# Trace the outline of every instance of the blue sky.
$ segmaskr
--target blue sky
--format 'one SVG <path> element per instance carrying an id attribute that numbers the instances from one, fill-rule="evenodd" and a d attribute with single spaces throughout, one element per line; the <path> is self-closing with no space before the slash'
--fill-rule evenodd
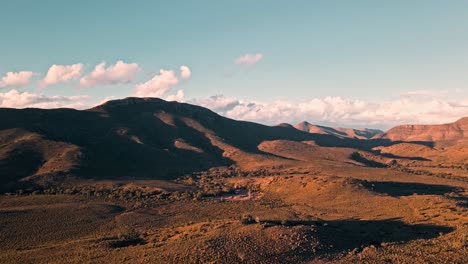
<path id="1" fill-rule="evenodd" d="M 468 1 L 214 1 L 61 1 L 3 0 L 0 9 L 0 78 L 11 72 L 30 71 L 34 73 L 27 85 L 3 85 L 0 91 L 4 95 L 13 89 L 19 93 L 10 96 L 20 96 L 25 93 L 47 98 L 57 96 L 88 96 L 95 104 L 108 97 L 120 98 L 132 95 L 136 86 L 153 78 L 161 69 L 174 70 L 177 76 L 180 65 L 189 66 L 191 73 L 190 78 L 172 83 L 163 98 L 183 89 L 184 101 L 201 104 L 233 118 L 252 120 L 270 124 L 281 121 L 295 122 L 304 117 L 313 122 L 351 126 L 389 126 L 394 123 L 379 122 L 377 117 L 385 102 L 418 101 L 410 107 L 421 108 L 421 98 L 425 97 L 427 112 L 415 111 L 412 117 L 402 116 L 391 122 L 441 122 L 450 121 L 468 113 L 465 107 L 468 101 Z M 334 116 L 325 109 L 302 110 L 302 115 L 288 118 L 295 109 L 281 110 L 285 103 L 299 102 L 304 103 L 317 99 L 324 100 L 328 97 L 362 101 L 370 105 L 379 104 L 379 108 L 373 108 L 374 115 L 368 121 L 362 116 L 350 118 L 339 108 Z M 140 71 L 128 82 L 80 87 L 79 79 L 93 71 L 94 67 L 104 61 L 111 65 L 119 61 L 138 64 Z M 39 88 L 36 82 L 45 77 L 51 65 L 70 65 L 79 63 L 83 65 L 80 76 L 74 79 Z M 223 95 L 224 101 L 236 101 L 244 108 L 233 109 L 209 107 L 220 102 L 213 95 Z M 252 101 L 265 112 L 271 107 L 280 107 L 274 111 L 279 118 L 264 115 L 258 118 L 246 111 L 260 112 L 258 108 L 245 108 Z M 246 54 L 262 54 L 262 59 L 250 65 L 236 64 L 234 60 Z M 446 107 L 443 102 L 458 108 L 454 110 Z M 435 100 L 440 103 L 438 109 L 433 109 Z M 350 112 L 363 112 L 355 106 Z M 37 106 L 33 103 L 16 107 Z M 387 113 L 378 117 L 385 118 L 393 113 Z M 3 106 L 17 106 L 3 102 Z M 271 102 L 282 101 L 280 105 Z"/>

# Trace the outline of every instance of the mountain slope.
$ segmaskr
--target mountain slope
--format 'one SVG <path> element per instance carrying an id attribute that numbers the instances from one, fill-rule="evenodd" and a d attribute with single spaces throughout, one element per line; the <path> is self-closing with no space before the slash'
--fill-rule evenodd
<path id="1" fill-rule="evenodd" d="M 44 183 L 58 181 L 71 175 L 83 178 L 101 179 L 134 178 L 169 179 L 185 174 L 218 166 L 236 165 L 247 170 L 289 162 L 288 158 L 264 152 L 257 147 L 263 142 L 274 140 L 312 141 L 321 146 L 341 146 L 370 149 L 388 141 L 384 140 L 365 141 L 337 138 L 333 136 L 305 133 L 290 127 L 271 127 L 249 122 L 237 121 L 223 117 L 203 107 L 151 98 L 127 98 L 112 101 L 88 110 L 81 111 L 70 109 L 0 109 L 0 171 L 3 185 L 21 179 L 32 179 Z"/>
<path id="2" fill-rule="evenodd" d="M 299 130 L 311 133 L 322 134 L 332 135 L 341 138 L 350 138 L 365 139 L 369 139 L 383 132 L 383 131 L 376 129 L 370 129 L 366 128 L 360 129 L 346 128 L 334 127 L 330 127 L 315 125 L 309 123 L 305 121 L 295 125 L 294 127 Z"/>
<path id="3" fill-rule="evenodd" d="M 382 134 L 379 138 L 389 139 L 393 141 L 430 141 L 435 143 L 440 146 L 449 146 L 457 144 L 467 145 L 468 141 L 468 117 L 466 117 L 458 120 L 458 121 L 451 123 L 439 125 L 403 125 L 395 127 Z"/>
<path id="4" fill-rule="evenodd" d="M 127 98 L 108 102 L 88 110 L 60 109 L 16 109 L 0 108 L 0 181 L 0 187 L 8 188 L 24 180 L 42 184 L 53 184 L 71 178 L 100 180 L 107 179 L 174 179 L 184 174 L 205 170 L 213 167 L 234 165 L 243 170 L 250 171 L 281 166 L 285 168 L 323 166 L 361 166 L 359 161 L 350 160 L 350 156 L 356 151 L 372 151 L 375 147 L 399 144 L 388 138 L 368 139 L 364 140 L 337 135 L 308 133 L 287 125 L 272 127 L 245 121 L 238 121 L 223 117 L 203 107 L 153 98 Z M 415 144 L 431 146 L 431 142 L 412 142 Z"/>

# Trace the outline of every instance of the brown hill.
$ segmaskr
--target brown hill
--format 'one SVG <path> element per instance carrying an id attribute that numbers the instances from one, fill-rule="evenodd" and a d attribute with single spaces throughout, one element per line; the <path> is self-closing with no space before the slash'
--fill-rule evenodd
<path id="1" fill-rule="evenodd" d="M 173 179 L 185 174 L 204 170 L 215 167 L 234 165 L 244 171 L 250 171 L 281 166 L 285 168 L 299 167 L 348 166 L 366 164 L 365 160 L 352 158 L 356 151 L 371 153 L 377 147 L 386 147 L 402 143 L 388 138 L 368 139 L 362 140 L 356 137 L 370 137 L 363 134 L 356 134 L 355 138 L 349 138 L 349 134 L 336 132 L 328 134 L 306 133 L 288 125 L 268 126 L 225 118 L 205 108 L 184 103 L 170 102 L 154 98 L 127 98 L 108 102 L 88 110 L 60 109 L 0 109 L 0 182 L 0 186 L 5 190 L 17 184 L 19 180 L 27 180 L 44 185 L 50 183 L 54 184 L 70 178 L 101 180 L 106 179 Z M 432 147 L 432 142 L 411 142 L 417 146 L 424 145 Z M 387 155 L 385 150 L 381 148 L 380 153 Z"/>
<path id="2" fill-rule="evenodd" d="M 461 144 L 464 145 L 468 143 L 468 116 L 455 122 L 441 125 L 403 125 L 392 128 L 378 137 L 392 140 L 393 141 L 428 141 L 436 143 L 439 146 L 449 146 L 457 144 Z"/>
<path id="3" fill-rule="evenodd" d="M 365 139 L 369 139 L 380 134 L 384 132 L 377 129 L 370 129 L 366 128 L 358 129 L 348 128 L 334 127 L 330 127 L 315 125 L 309 123 L 305 121 L 294 126 L 296 129 L 307 132 L 311 133 L 332 135 L 341 138 L 350 138 Z"/>
<path id="4" fill-rule="evenodd" d="M 150 98 L 129 98 L 108 102 L 95 108 L 83 111 L 68 109 L 0 109 L 0 192 L 20 179 L 48 186 L 22 186 L 12 193 L 0 194 L 0 263 L 100 262 L 121 263 L 383 263 L 467 263 L 466 239 L 468 232 L 466 159 L 467 147 L 433 148 L 433 142 L 393 142 L 389 139 L 356 139 L 304 132 L 287 125 L 272 127 L 224 118 L 202 107 Z"/>
<path id="5" fill-rule="evenodd" d="M 305 133 L 290 127 L 271 127 L 249 122 L 237 121 L 220 116 L 209 110 L 198 106 L 152 98 L 128 98 L 111 101 L 91 109 L 82 111 L 71 109 L 0 109 L 0 185 L 6 186 L 20 179 L 31 179 L 43 183 L 59 181 L 71 175 L 83 178 L 102 179 L 132 178 L 171 179 L 180 175 L 219 166 L 234 165 L 249 170 L 288 162 L 292 159 L 261 150 L 257 147 L 264 141 L 278 140 L 301 141 L 314 141 L 318 146 L 349 147 L 369 150 L 373 147 L 390 143 L 382 139 L 367 141 L 334 137 L 336 136 Z"/>

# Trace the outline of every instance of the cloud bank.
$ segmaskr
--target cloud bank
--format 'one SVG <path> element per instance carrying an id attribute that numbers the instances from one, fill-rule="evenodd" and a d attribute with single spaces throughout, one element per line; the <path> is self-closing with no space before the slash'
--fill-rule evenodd
<path id="1" fill-rule="evenodd" d="M 325 125 L 355 127 L 372 127 L 384 129 L 401 124 L 436 124 L 452 122 L 461 117 L 468 116 L 468 98 L 448 99 L 449 91 L 441 90 L 418 90 L 406 92 L 393 99 L 371 101 L 338 97 L 311 98 L 299 101 L 285 100 L 263 101 L 247 100 L 219 95 L 204 98 L 186 99 L 184 91 L 179 89 L 175 94 L 171 94 L 172 89 L 183 81 L 191 78 L 191 69 L 183 64 L 178 74 L 173 70 L 162 70 L 147 81 L 136 85 L 131 96 L 146 97 L 157 97 L 172 101 L 188 102 L 206 107 L 222 115 L 233 119 L 250 121 L 273 125 L 284 122 L 293 124 L 303 121 Z M 13 89 L 7 92 L 0 93 L 0 107 L 23 108 L 27 107 L 48 108 L 66 107 L 75 108 L 84 108 L 91 107 L 90 96 L 51 96 L 29 92 L 23 92 Z M 118 60 L 116 63 L 107 67 L 104 62 L 96 66 L 90 74 L 81 78 L 80 83 L 83 86 L 121 84 L 133 81 L 137 73 L 141 70 L 137 63 L 126 63 Z M 83 69 L 83 64 L 79 63 L 71 65 L 52 65 L 43 79 L 39 82 L 42 87 L 72 80 L 77 79 L 81 76 Z M 9 72 L 0 80 L 0 87 L 20 87 L 28 85 L 34 73 L 29 71 Z M 264 55 L 258 54 L 251 55 L 247 54 L 237 59 L 239 64 L 252 64 L 260 60 Z"/>
<path id="2" fill-rule="evenodd" d="M 195 99 L 188 101 L 209 108 L 218 113 L 230 118 L 258 122 L 272 125 L 284 122 L 293 124 L 303 121 L 308 121 L 312 123 L 327 125 L 334 125 L 354 127 L 364 127 L 389 128 L 396 125 L 407 124 L 438 124 L 452 122 L 463 116 L 468 116 L 468 99 L 456 101 L 449 101 L 444 99 L 430 98 L 418 98 L 412 97 L 381 101 L 371 101 L 333 97 L 317 98 L 300 101 L 278 100 L 269 102 L 263 101 L 243 101 L 236 98 L 227 98 L 223 96 L 213 96 L 205 99 Z"/>
<path id="3" fill-rule="evenodd" d="M 273 125 L 284 122 L 294 124 L 303 121 L 324 125 L 352 127 L 363 127 L 387 129 L 394 126 L 404 124 L 437 124 L 453 122 L 460 118 L 468 115 L 468 98 L 452 101 L 438 98 L 416 97 L 411 96 L 382 101 L 372 101 L 335 97 L 315 98 L 299 101 L 284 100 L 268 101 L 247 101 L 232 97 L 227 97 L 220 95 L 186 100 L 184 90 L 178 90 L 176 94 L 170 95 L 164 98 L 169 101 L 181 101 L 206 107 L 222 115 L 233 119 L 250 121 Z M 21 92 L 14 89 L 0 94 L 0 107 L 23 108 L 29 107 L 44 108 L 56 108 L 65 107 L 82 109 L 92 107 L 89 96 L 49 96 L 41 94 Z M 160 73 L 141 87 L 141 92 L 147 92 L 162 96 L 168 92 L 173 84 L 179 82 L 173 71 L 161 71 Z M 149 91 L 144 90 L 149 87 Z"/>
<path id="4" fill-rule="evenodd" d="M 40 94 L 25 92 L 21 92 L 14 89 L 4 93 L 0 93 L 0 107 L 19 108 L 64 108 L 62 107 L 81 109 L 89 107 L 88 102 L 90 98 L 89 96 L 49 96 Z"/>

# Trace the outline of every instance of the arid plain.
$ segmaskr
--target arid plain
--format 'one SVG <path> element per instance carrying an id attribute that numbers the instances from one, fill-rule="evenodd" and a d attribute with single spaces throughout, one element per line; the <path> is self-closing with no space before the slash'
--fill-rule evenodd
<path id="1" fill-rule="evenodd" d="M 55 109 L 0 109 L 0 263 L 116 263 L 120 262 L 135 263 L 468 263 L 468 118 L 463 118 L 453 123 L 437 125 L 402 125 L 386 131 L 345 129 L 315 126 L 305 122 L 295 126 L 287 124 L 268 126 L 228 119 L 202 107 L 150 98 L 129 98 L 111 101 L 89 110 Z"/>

